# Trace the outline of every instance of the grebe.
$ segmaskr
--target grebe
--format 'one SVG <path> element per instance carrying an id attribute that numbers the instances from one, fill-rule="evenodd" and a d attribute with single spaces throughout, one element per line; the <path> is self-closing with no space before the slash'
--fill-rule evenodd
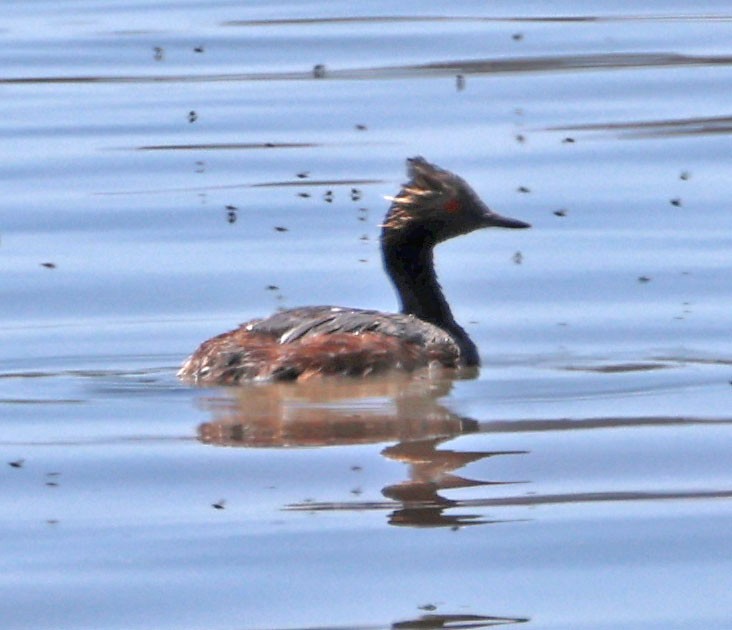
<path id="1" fill-rule="evenodd" d="M 181 379 L 200 384 L 232 384 L 252 380 L 297 380 L 319 375 L 340 375 L 363 376 L 391 369 L 410 371 L 436 363 L 451 368 L 479 365 L 478 350 L 466 332 L 455 320 L 435 275 L 432 250 L 439 242 L 486 227 L 529 228 L 530 224 L 501 216 L 491 211 L 463 179 L 426 161 L 421 157 L 407 159 L 408 181 L 392 201 L 383 224 L 380 238 L 384 267 L 395 287 L 401 304 L 401 313 L 396 314 L 360 309 L 329 306 L 306 307 L 283 310 L 267 318 L 253 320 L 204 342 L 185 362 L 177 374 Z"/>

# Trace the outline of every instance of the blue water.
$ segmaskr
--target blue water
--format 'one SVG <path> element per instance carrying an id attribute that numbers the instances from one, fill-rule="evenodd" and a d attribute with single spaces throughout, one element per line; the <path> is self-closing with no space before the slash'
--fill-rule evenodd
<path id="1" fill-rule="evenodd" d="M 732 16 L 716 3 L 521 3 L 389 4 L 136 2 L 5 2 L 2 37 L 0 144 L 0 328 L 0 616 L 4 628 L 230 628 L 245 629 L 445 627 L 625 628 L 702 629 L 731 627 L 729 558 L 732 330 L 732 219 L 728 202 Z M 484 366 L 475 380 L 387 379 L 225 389 L 194 389 L 177 382 L 175 370 L 201 340 L 281 307 L 328 303 L 394 310 L 396 299 L 381 269 L 377 233 L 388 202 L 404 179 L 404 158 L 418 154 L 463 176 L 495 211 L 533 223 L 531 231 L 481 232 L 439 246 L 437 271 L 455 312 L 480 348 Z"/>

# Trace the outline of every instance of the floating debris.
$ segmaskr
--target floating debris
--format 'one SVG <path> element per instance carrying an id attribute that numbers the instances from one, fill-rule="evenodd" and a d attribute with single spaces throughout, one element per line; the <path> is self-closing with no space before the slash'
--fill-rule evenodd
<path id="1" fill-rule="evenodd" d="M 325 77 L 326 72 L 326 68 L 324 64 L 318 64 L 313 67 L 313 77 L 317 79 L 321 79 Z"/>
<path id="2" fill-rule="evenodd" d="M 463 91 L 465 88 L 466 83 L 464 75 L 460 74 L 459 73 L 456 77 L 456 87 L 457 91 Z"/>
<path id="3" fill-rule="evenodd" d="M 238 209 L 235 205 L 228 204 L 224 207 L 227 212 L 227 221 L 231 224 L 235 223 L 238 217 L 237 213 Z"/>
<path id="4" fill-rule="evenodd" d="M 198 118 L 198 117 L 197 113 L 193 110 L 192 110 L 188 112 L 187 118 L 189 123 L 194 123 Z"/>

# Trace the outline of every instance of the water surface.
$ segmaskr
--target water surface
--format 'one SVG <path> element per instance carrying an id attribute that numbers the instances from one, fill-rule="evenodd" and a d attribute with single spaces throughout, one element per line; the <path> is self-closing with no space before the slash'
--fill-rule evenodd
<path id="1" fill-rule="evenodd" d="M 715 3 L 552 3 L 492 3 L 414 4 L 266 3 L 79 2 L 7 2 L 3 31 L 0 236 L 2 353 L 0 357 L 0 541 L 0 615 L 6 628 L 481 628 L 522 624 L 537 628 L 709 628 L 730 626 L 730 506 L 732 230 L 728 199 L 732 18 Z M 424 378 L 253 386 L 238 390 L 189 388 L 175 380 L 177 365 L 205 338 L 280 307 L 328 303 L 392 310 L 397 306 L 378 259 L 378 226 L 404 175 L 404 158 L 419 154 L 464 176 L 496 211 L 531 222 L 533 230 L 479 233 L 439 246 L 438 273 L 456 314 L 480 347 L 484 366 L 476 379 Z"/>

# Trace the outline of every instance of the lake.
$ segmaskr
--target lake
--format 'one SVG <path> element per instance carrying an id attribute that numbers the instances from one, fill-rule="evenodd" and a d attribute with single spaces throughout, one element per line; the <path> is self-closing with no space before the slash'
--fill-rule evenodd
<path id="1" fill-rule="evenodd" d="M 732 215 L 729 198 L 732 67 L 732 12 L 715 2 L 526 3 L 347 2 L 37 1 L 8 0 L 2 25 L 0 207 L 0 471 L 0 618 L 5 629 L 217 629 L 486 628 L 490 627 L 703 629 L 732 627 L 732 465 Z M 397 298 L 381 267 L 378 234 L 388 202 L 405 179 L 405 158 L 417 155 L 459 173 L 496 212 L 532 223 L 532 230 L 485 230 L 440 245 L 436 253 L 439 278 L 456 316 L 479 346 L 483 367 L 475 378 L 415 375 L 198 389 L 177 381 L 176 370 L 202 340 L 280 308 L 322 303 L 395 311 Z"/>

